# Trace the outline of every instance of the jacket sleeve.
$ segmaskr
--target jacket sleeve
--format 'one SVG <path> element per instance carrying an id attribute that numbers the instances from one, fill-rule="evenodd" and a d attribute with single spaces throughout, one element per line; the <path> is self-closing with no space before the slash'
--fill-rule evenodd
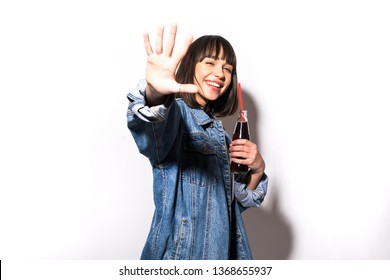
<path id="1" fill-rule="evenodd" d="M 243 208 L 254 207 L 259 207 L 263 201 L 267 193 L 268 185 L 268 177 L 265 173 L 261 180 L 256 189 L 252 190 L 246 188 L 246 178 L 248 174 L 244 174 L 243 176 L 237 176 L 234 181 L 234 190 L 235 196 L 237 200 Z"/>
<path id="2" fill-rule="evenodd" d="M 129 103 L 127 113 L 127 125 L 132 134 L 140 153 L 148 157 L 152 164 L 158 164 L 164 161 L 166 157 L 171 150 L 177 138 L 179 123 L 180 125 L 180 111 L 173 95 L 169 95 L 165 103 L 157 106 L 148 107 L 146 100 L 146 80 L 140 80 L 136 88 L 131 91 L 127 96 Z"/>

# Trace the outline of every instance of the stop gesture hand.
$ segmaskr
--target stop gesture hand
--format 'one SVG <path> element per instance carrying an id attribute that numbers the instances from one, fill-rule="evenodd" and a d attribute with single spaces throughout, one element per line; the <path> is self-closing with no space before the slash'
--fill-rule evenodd
<path id="1" fill-rule="evenodd" d="M 175 81 L 175 73 L 178 66 L 193 40 L 192 36 L 188 36 L 185 41 L 182 49 L 176 53 L 174 53 L 175 39 L 176 41 L 177 25 L 173 23 L 170 27 L 168 36 L 165 47 L 163 47 L 164 30 L 164 26 L 159 26 L 156 37 L 156 41 L 154 51 L 151 45 L 148 33 L 144 33 L 144 44 L 147 55 L 146 77 L 147 85 L 146 91 L 148 102 L 156 104 L 161 103 L 164 99 L 165 95 L 174 93 L 185 92 L 196 93 L 198 90 L 197 86 L 193 84 L 180 84 Z"/>

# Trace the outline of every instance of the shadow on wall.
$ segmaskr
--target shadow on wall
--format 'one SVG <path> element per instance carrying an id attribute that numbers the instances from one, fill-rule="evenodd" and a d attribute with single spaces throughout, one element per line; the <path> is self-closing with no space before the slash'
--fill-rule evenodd
<path id="1" fill-rule="evenodd" d="M 280 212 L 277 193 L 274 192 L 271 203 L 271 210 L 264 210 L 262 207 L 258 208 L 250 208 L 243 213 L 243 216 L 247 232 L 251 247 L 253 258 L 256 260 L 287 260 L 291 254 L 293 245 L 293 237 L 291 228 L 289 224 Z M 275 187 L 277 188 L 274 183 L 271 187 Z"/>
<path id="2" fill-rule="evenodd" d="M 279 196 L 278 192 L 282 187 L 277 184 L 278 178 L 269 178 L 268 194 L 264 202 L 272 206 L 264 210 L 264 207 L 247 209 L 243 214 L 245 224 L 252 251 L 253 259 L 258 260 L 264 259 L 271 260 L 282 260 L 289 259 L 293 246 L 293 232 L 291 226 L 281 212 L 279 202 Z M 258 145 L 260 151 L 263 149 L 260 142 L 257 134 L 261 131 L 259 110 L 255 106 L 254 100 L 243 89 L 243 100 L 245 109 L 248 111 L 248 119 L 251 136 L 251 140 Z M 228 133 L 232 135 L 237 117 L 238 117 L 238 112 L 237 115 L 223 119 L 224 126 Z"/>

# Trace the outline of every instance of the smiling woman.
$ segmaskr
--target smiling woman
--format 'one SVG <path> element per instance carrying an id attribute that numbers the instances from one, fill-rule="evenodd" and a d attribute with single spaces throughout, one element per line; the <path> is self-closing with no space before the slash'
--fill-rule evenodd
<path id="1" fill-rule="evenodd" d="M 153 168 L 153 188 L 155 211 L 149 234 L 140 259 L 253 259 L 241 214 L 247 207 L 259 207 L 267 192 L 268 178 L 264 173 L 265 164 L 255 144 L 247 140 L 232 140 L 224 129 L 221 121 L 215 119 L 215 116 L 231 116 L 237 109 L 237 85 L 236 58 L 233 48 L 227 40 L 219 36 L 202 36 L 192 43 L 192 36 L 186 41 L 184 49 L 176 55 L 172 56 L 177 26 L 172 24 L 165 48 L 162 47 L 164 27 L 158 29 L 155 50 L 151 46 L 148 33 L 144 35 L 144 43 L 148 57 L 146 80 L 141 80 L 136 88 L 127 95 L 130 102 L 127 115 L 128 125 L 140 152 L 148 158 Z M 234 177 L 230 172 L 230 161 L 238 161 L 251 167 L 249 172 Z"/>
<path id="2" fill-rule="evenodd" d="M 199 38 L 193 42 L 178 69 L 176 76 L 176 80 L 180 83 L 195 83 L 198 87 L 198 91 L 195 95 L 190 93 L 182 93 L 177 96 L 184 99 L 189 105 L 203 109 L 207 112 L 210 112 L 216 116 L 227 116 L 233 114 L 238 108 L 237 91 L 236 56 L 233 48 L 229 42 L 221 36 L 213 35 L 207 35 Z M 222 95 L 226 95 L 223 98 L 219 99 Z"/>
<path id="3" fill-rule="evenodd" d="M 199 87 L 200 91 L 195 94 L 196 101 L 198 102 L 200 106 L 204 107 L 209 101 L 213 101 L 220 97 L 225 91 L 227 86 L 231 83 L 232 69 L 233 69 L 231 65 L 226 66 L 226 61 L 222 60 L 215 56 L 211 57 L 207 57 L 200 62 L 196 64 L 195 77 L 195 82 Z"/>

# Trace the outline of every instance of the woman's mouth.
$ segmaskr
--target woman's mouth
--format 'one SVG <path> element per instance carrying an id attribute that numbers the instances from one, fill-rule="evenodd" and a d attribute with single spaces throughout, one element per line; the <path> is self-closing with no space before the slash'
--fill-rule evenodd
<path id="1" fill-rule="evenodd" d="M 214 82 L 206 81 L 206 84 L 212 87 L 218 88 L 218 89 L 222 87 L 219 83 Z"/>

